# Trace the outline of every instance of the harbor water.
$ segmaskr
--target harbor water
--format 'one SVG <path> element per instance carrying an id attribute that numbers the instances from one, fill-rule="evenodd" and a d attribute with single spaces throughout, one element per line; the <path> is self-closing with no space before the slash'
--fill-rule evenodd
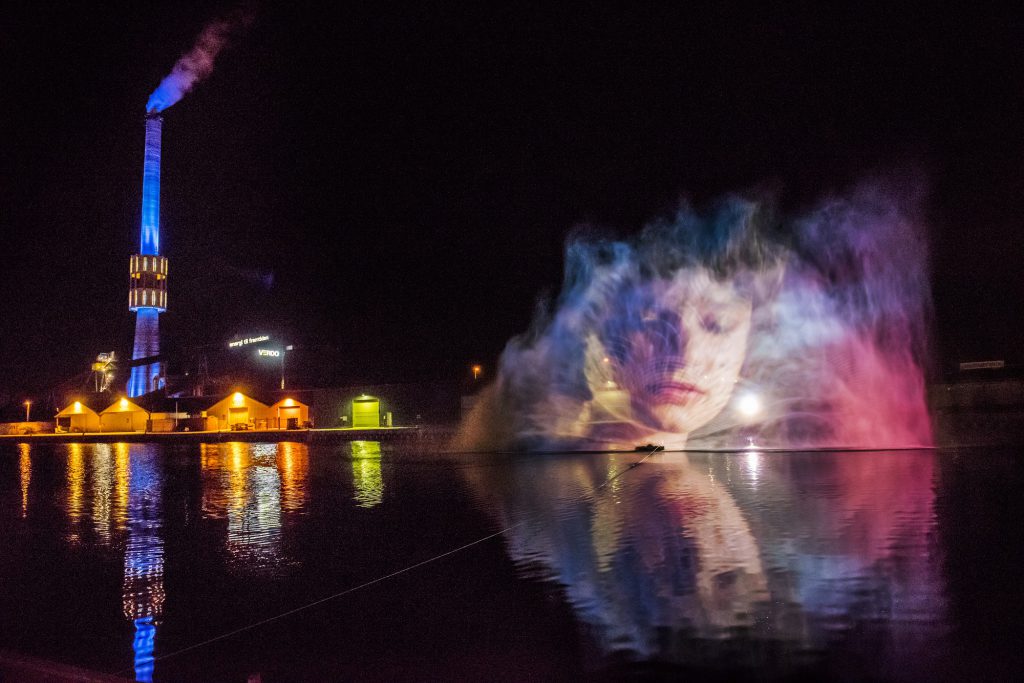
<path id="1" fill-rule="evenodd" d="M 752 450 L 728 453 L 447 454 L 421 443 L 352 443 L 86 444 L 0 444 L 0 668 L 19 656 L 142 681 L 247 681 L 370 680 L 661 680 L 689 676 L 717 680 L 1006 680 L 1024 667 L 1018 622 L 1024 609 L 1022 524 L 1024 465 L 1019 448 L 985 448 L 907 451 L 783 453 Z"/>

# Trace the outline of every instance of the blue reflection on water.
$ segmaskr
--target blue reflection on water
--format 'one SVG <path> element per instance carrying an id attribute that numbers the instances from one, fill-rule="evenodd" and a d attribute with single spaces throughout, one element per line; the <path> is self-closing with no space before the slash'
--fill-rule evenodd
<path id="1" fill-rule="evenodd" d="M 133 622 L 136 629 L 133 641 L 134 663 L 137 681 L 152 681 L 154 666 L 154 651 L 158 625 L 165 597 L 163 581 L 164 548 L 161 536 L 162 518 L 162 472 L 159 466 L 157 449 L 147 446 L 131 446 L 129 456 L 128 535 L 124 562 L 123 607 L 125 616 Z"/>
<path id="2" fill-rule="evenodd" d="M 154 667 L 154 653 L 156 630 L 152 617 L 145 617 L 134 620 L 135 632 L 132 646 L 135 654 L 134 660 L 135 680 L 145 683 L 151 683 L 153 679 Z"/>

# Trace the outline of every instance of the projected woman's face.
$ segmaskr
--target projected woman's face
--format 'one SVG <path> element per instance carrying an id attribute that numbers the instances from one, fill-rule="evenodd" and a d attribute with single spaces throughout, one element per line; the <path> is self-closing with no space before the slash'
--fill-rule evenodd
<path id="1" fill-rule="evenodd" d="M 624 321 L 608 326 L 614 333 L 605 343 L 615 383 L 629 394 L 633 422 L 657 432 L 689 434 L 708 423 L 725 407 L 731 395 L 745 357 L 751 322 L 751 302 L 738 294 L 732 283 L 715 280 L 703 268 L 682 271 L 672 280 L 645 285 L 642 292 L 629 298 L 629 310 L 624 313 Z"/>

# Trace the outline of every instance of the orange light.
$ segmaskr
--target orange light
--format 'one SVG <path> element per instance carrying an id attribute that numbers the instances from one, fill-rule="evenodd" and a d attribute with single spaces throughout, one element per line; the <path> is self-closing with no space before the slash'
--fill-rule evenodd
<path id="1" fill-rule="evenodd" d="M 81 413 L 82 411 L 82 405 L 80 401 L 75 401 L 73 405 L 73 411 L 76 413 Z"/>
<path id="2" fill-rule="evenodd" d="M 244 404 L 244 395 L 240 392 L 235 392 L 232 397 L 232 400 L 235 405 L 240 405 Z"/>
<path id="3" fill-rule="evenodd" d="M 121 410 L 123 411 L 128 409 L 128 402 L 126 398 L 121 398 L 119 403 L 120 409 Z"/>
<path id="4" fill-rule="evenodd" d="M 473 378 L 478 380 L 482 373 L 482 365 L 473 365 L 471 369 L 472 369 Z"/>
<path id="5" fill-rule="evenodd" d="M 286 398 L 282 404 L 286 407 L 291 407 L 295 405 L 295 404 L 294 400 L 290 398 Z"/>

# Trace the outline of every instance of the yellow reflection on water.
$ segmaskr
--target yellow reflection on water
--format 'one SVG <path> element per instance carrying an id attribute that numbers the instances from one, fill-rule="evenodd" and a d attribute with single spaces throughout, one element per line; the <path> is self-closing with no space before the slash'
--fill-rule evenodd
<path id="1" fill-rule="evenodd" d="M 281 509 L 290 511 L 303 508 L 305 504 L 306 488 L 306 479 L 308 475 L 309 461 L 309 450 L 307 445 L 293 442 L 282 442 L 277 445 L 277 467 L 280 475 L 281 485 Z"/>
<path id="2" fill-rule="evenodd" d="M 243 516 L 246 503 L 246 470 L 250 464 L 249 460 L 248 445 L 240 442 L 230 442 L 228 446 L 227 470 L 228 474 L 227 501 L 229 524 L 229 537 L 233 531 L 236 535 L 242 528 Z"/>
<path id="3" fill-rule="evenodd" d="M 591 521 L 591 536 L 597 570 L 602 573 L 611 570 L 614 556 L 620 545 L 623 526 L 623 518 L 626 512 L 622 507 L 623 501 L 621 495 L 622 479 L 619 475 L 630 465 L 621 462 L 618 456 L 613 454 L 608 457 L 608 463 L 605 480 L 608 484 L 602 494 L 594 497 L 594 507 Z"/>
<path id="4" fill-rule="evenodd" d="M 279 559 L 282 499 L 282 467 L 287 467 L 290 480 L 290 495 L 302 485 L 297 482 L 305 477 L 307 454 L 305 450 L 292 449 L 290 454 L 282 454 L 277 444 L 254 444 L 232 442 L 218 445 L 204 445 L 200 452 L 203 482 L 203 512 L 206 516 L 227 518 L 226 550 L 248 571 L 265 569 L 276 565 Z"/>
<path id="5" fill-rule="evenodd" d="M 20 480 L 22 499 L 22 517 L 27 517 L 29 486 L 31 478 L 31 448 L 29 444 L 23 443 L 19 444 L 20 460 L 19 458 Z"/>
<path id="6" fill-rule="evenodd" d="M 202 510 L 204 516 L 220 517 L 224 508 L 223 483 L 222 479 L 223 469 L 220 456 L 220 446 L 206 443 L 200 445 L 200 460 L 202 483 Z"/>
<path id="7" fill-rule="evenodd" d="M 383 480 L 381 470 L 381 447 L 380 442 L 374 441 L 351 441 L 353 470 L 354 500 L 359 507 L 369 508 L 381 504 L 383 497 Z"/>
<path id="8" fill-rule="evenodd" d="M 113 445 L 114 455 L 114 485 L 112 518 L 118 530 L 125 530 L 127 523 L 127 512 L 129 496 L 129 446 L 125 443 L 117 443 Z"/>
<path id="9" fill-rule="evenodd" d="M 104 541 L 109 542 L 111 533 L 113 466 L 113 453 L 109 444 L 95 444 L 93 447 L 91 477 L 92 511 L 93 527 L 99 537 Z"/>
<path id="10" fill-rule="evenodd" d="M 216 467 L 219 460 L 219 450 L 217 445 L 202 443 L 200 446 L 200 461 L 201 469 L 205 470 Z"/>
<path id="11" fill-rule="evenodd" d="M 67 512 L 69 519 L 73 522 L 77 522 L 82 515 L 82 505 L 84 490 L 85 469 L 84 458 L 84 450 L 82 444 L 73 443 L 69 445 L 67 478 L 68 488 Z M 77 540 L 77 533 L 73 533 L 72 538 Z"/>

